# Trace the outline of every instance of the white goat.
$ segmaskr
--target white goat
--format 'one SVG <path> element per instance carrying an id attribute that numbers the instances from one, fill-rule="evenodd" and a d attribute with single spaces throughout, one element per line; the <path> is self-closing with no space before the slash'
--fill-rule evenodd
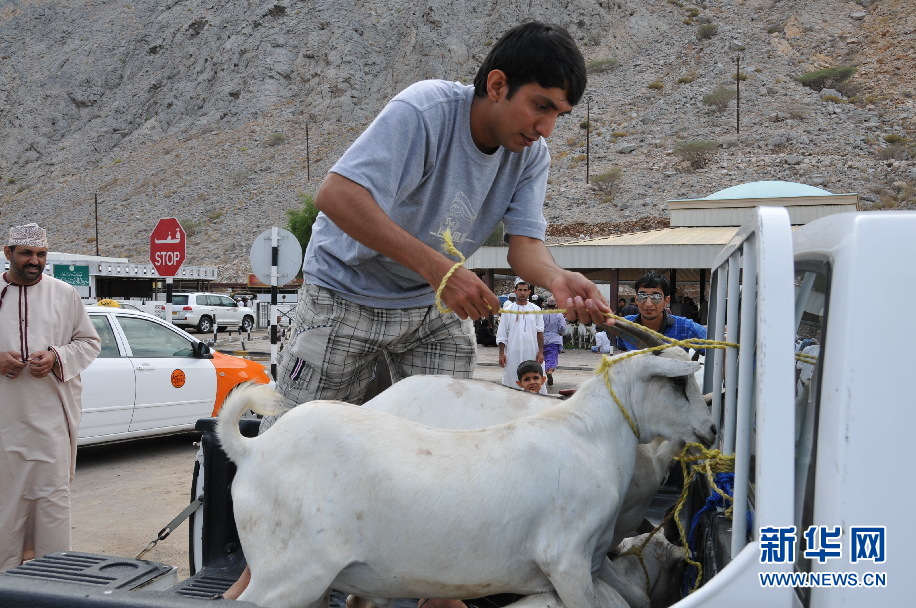
<path id="1" fill-rule="evenodd" d="M 666 608 L 680 600 L 680 587 L 686 567 L 683 549 L 670 543 L 662 533 L 646 533 L 626 538 L 612 553 L 605 564 L 617 573 L 618 578 L 632 582 L 634 597 L 629 606 L 642 605 L 654 608 Z M 504 608 L 565 608 L 555 591 L 524 596 Z M 608 582 L 596 577 L 594 581 L 597 594 L 596 605 L 602 608 L 617 606 L 616 595 L 610 590 Z M 347 608 L 379 608 L 375 603 L 351 595 L 346 601 Z"/>
<path id="2" fill-rule="evenodd" d="M 260 413 L 277 413 L 276 393 L 262 385 L 246 385 L 231 393 L 219 415 L 218 432 L 222 446 L 238 468 L 232 489 L 237 528 L 252 572 L 251 582 L 240 598 L 266 606 L 320 608 L 330 588 L 368 598 L 418 597 L 467 598 L 502 592 L 533 594 L 555 589 L 566 608 L 596 608 L 595 574 L 608 581 L 606 554 L 612 545 L 616 514 L 634 469 L 637 438 L 609 395 L 602 376 L 584 384 L 573 397 L 539 413 L 502 425 L 467 431 L 435 429 L 377 411 L 338 402 L 316 401 L 293 408 L 263 435 L 248 439 L 239 434 L 238 421 L 247 408 Z M 659 356 L 641 355 L 622 360 L 608 370 L 610 382 L 637 425 L 643 442 L 659 436 L 672 440 L 712 444 L 716 430 L 692 375 L 698 367 L 679 349 L 670 349 Z M 364 499 L 343 500 L 339 489 L 365 493 Z M 625 605 L 614 589 L 608 589 L 611 598 Z"/>
<path id="3" fill-rule="evenodd" d="M 650 537 L 646 543 L 649 533 L 627 538 L 620 543 L 614 551 L 610 561 L 619 577 L 631 581 L 638 581 L 638 585 L 647 593 L 651 608 L 667 608 L 681 599 L 681 587 L 686 567 L 683 548 L 670 543 L 660 531 Z M 643 543 L 647 544 L 641 550 L 641 557 L 628 552 L 632 549 L 642 547 Z"/>
<path id="4" fill-rule="evenodd" d="M 555 398 L 513 389 L 487 381 L 459 379 L 448 376 L 427 376 L 408 377 L 396 383 L 366 403 L 361 407 L 381 411 L 435 428 L 459 430 L 479 428 L 501 424 L 526 416 L 536 414 L 557 404 Z M 683 449 L 681 444 L 657 438 L 650 443 L 637 445 L 635 470 L 617 516 L 613 545 L 617 545 L 640 526 L 650 505 L 665 477 L 673 458 Z"/>
<path id="5" fill-rule="evenodd" d="M 577 339 L 577 344 L 580 349 L 589 348 L 591 344 L 590 341 L 590 334 L 589 327 L 585 324 L 580 322 L 577 327 L 577 331 L 576 335 Z"/>
<path id="6" fill-rule="evenodd" d="M 617 573 L 618 578 L 632 582 L 634 587 L 638 589 L 638 601 L 629 605 L 644 605 L 653 608 L 667 608 L 680 600 L 680 587 L 686 567 L 683 549 L 670 543 L 661 532 L 653 535 L 646 533 L 641 535 L 627 538 L 614 550 L 612 557 L 606 560 L 606 565 Z M 523 597 L 504 608 L 565 608 L 555 591 Z M 594 581 L 597 594 L 596 604 L 603 608 L 616 605 L 612 588 L 603 580 L 596 577 Z M 638 555 L 629 551 L 641 548 Z"/>

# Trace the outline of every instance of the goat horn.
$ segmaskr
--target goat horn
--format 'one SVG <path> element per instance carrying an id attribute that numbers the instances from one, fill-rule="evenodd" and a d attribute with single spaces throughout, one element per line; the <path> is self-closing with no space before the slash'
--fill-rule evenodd
<path id="1" fill-rule="evenodd" d="M 625 340 L 635 345 L 639 349 L 649 348 L 666 344 L 663 340 L 652 334 L 642 326 L 635 323 L 618 322 L 613 325 L 606 327 L 607 332 Z"/>

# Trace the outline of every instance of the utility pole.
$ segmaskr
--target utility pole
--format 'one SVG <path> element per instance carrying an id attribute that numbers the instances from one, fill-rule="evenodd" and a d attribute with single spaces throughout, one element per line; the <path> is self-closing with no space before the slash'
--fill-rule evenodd
<path id="1" fill-rule="evenodd" d="M 590 164 L 590 105 L 591 99 L 589 95 L 587 98 L 587 107 L 586 130 L 586 184 L 589 184 Z"/>
<path id="2" fill-rule="evenodd" d="M 307 181 L 310 181 L 310 163 L 309 140 L 309 136 L 308 121 L 306 121 L 305 126 L 306 148 L 307 173 Z"/>
<path id="3" fill-rule="evenodd" d="M 740 63 L 740 55 L 736 55 L 736 134 L 740 134 L 740 84 L 741 80 Z"/>
<path id="4" fill-rule="evenodd" d="M 98 220 L 98 197 L 96 192 L 94 196 L 95 220 L 95 253 L 98 258 L 100 256 L 99 249 L 99 243 Z"/>

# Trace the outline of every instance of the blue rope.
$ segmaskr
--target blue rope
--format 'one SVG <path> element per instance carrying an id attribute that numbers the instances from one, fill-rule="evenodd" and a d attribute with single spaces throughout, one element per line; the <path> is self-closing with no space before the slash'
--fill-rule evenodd
<path id="1" fill-rule="evenodd" d="M 696 532 L 703 513 L 709 511 L 728 508 L 733 501 L 734 473 L 727 472 L 714 474 L 714 484 L 729 498 L 728 502 L 724 497 L 713 489 L 705 504 L 693 517 L 688 534 L 688 546 L 692 559 L 696 560 L 697 555 L 696 546 Z M 682 597 L 686 597 L 694 587 L 698 573 L 696 568 L 688 563 L 684 576 L 682 588 Z M 747 513 L 746 531 L 752 530 L 753 518 L 749 509 Z"/>

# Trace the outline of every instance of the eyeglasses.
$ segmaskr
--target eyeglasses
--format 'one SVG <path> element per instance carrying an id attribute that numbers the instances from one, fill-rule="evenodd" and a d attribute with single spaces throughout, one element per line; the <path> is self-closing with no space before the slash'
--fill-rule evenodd
<path id="1" fill-rule="evenodd" d="M 651 299 L 654 303 L 658 303 L 662 301 L 665 296 L 660 293 L 645 293 L 639 292 L 636 296 L 638 302 L 645 302 L 647 299 Z"/>

